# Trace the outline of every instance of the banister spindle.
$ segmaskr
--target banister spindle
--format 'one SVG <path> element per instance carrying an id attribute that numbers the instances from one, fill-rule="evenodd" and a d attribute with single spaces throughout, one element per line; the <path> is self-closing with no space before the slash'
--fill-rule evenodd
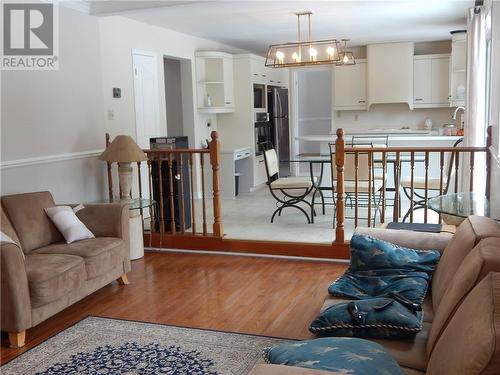
<path id="1" fill-rule="evenodd" d="M 163 153 L 159 152 L 157 154 L 157 164 L 159 183 L 159 191 L 160 203 L 159 207 L 160 211 L 160 223 L 159 227 L 160 233 L 160 248 L 161 248 L 163 244 L 164 228 L 164 216 L 165 208 L 164 210 L 163 188 L 163 176 L 162 171 Z"/>
<path id="2" fill-rule="evenodd" d="M 387 186 L 386 185 L 387 165 L 387 155 L 386 151 L 382 151 L 382 173 L 383 171 L 382 178 L 382 206 L 381 223 L 385 223 L 386 205 L 386 190 Z"/>
<path id="3" fill-rule="evenodd" d="M 470 192 L 474 191 L 474 159 L 475 153 L 476 152 L 472 151 L 470 153 L 470 181 L 469 190 Z"/>
<path id="4" fill-rule="evenodd" d="M 424 195 L 425 199 L 424 214 L 424 223 L 428 223 L 428 203 L 429 183 L 429 153 L 427 150 L 425 153 L 425 186 Z"/>
<path id="5" fill-rule="evenodd" d="M 399 202 L 400 198 L 399 192 L 400 186 L 400 168 L 401 164 L 400 159 L 400 151 L 396 151 L 395 164 L 394 170 L 395 174 L 395 191 L 394 200 L 393 215 L 393 219 L 394 223 L 399 221 L 400 211 L 400 206 Z"/>
<path id="6" fill-rule="evenodd" d="M 459 156 L 460 156 L 458 151 L 457 150 L 454 154 L 455 168 L 455 193 L 457 193 L 459 189 L 458 185 L 459 181 Z"/>
<path id="7" fill-rule="evenodd" d="M 169 184 L 169 197 L 170 219 L 170 228 L 171 234 L 175 234 L 176 232 L 175 214 L 174 193 L 174 179 L 173 170 L 173 156 L 172 152 L 168 152 L 168 162 Z"/>
<path id="8" fill-rule="evenodd" d="M 369 152 L 368 152 L 367 156 L 368 156 L 367 160 L 368 166 L 368 206 L 367 219 L 368 227 L 371 227 L 371 221 L 372 201 L 372 188 L 373 190 L 372 181 L 373 177 L 372 164 L 372 157 L 373 153 Z"/>
<path id="9" fill-rule="evenodd" d="M 184 158 L 185 154 L 181 153 L 177 155 L 178 163 L 179 176 L 180 198 L 180 212 L 181 217 L 180 224 L 180 229 L 182 234 L 186 233 L 185 232 L 186 224 L 185 217 L 186 211 L 185 213 L 184 192 Z"/>
<path id="10" fill-rule="evenodd" d="M 439 195 L 443 195 L 444 183 L 444 166 L 445 154 L 442 150 L 440 153 L 440 173 L 439 192 L 440 192 Z M 442 219 L 442 215 L 443 214 L 439 213 L 439 223 L 441 223 Z M 446 183 L 448 187 L 450 183 L 450 181 L 447 181 Z M 447 186 L 446 189 L 447 191 Z"/>
<path id="11" fill-rule="evenodd" d="M 207 232 L 206 213 L 206 209 L 205 188 L 205 183 L 204 162 L 204 158 L 205 154 L 203 153 L 199 153 L 200 157 L 201 177 L 202 201 L 202 221 L 203 235 L 206 236 Z"/>
<path id="12" fill-rule="evenodd" d="M 358 184 L 359 164 L 359 153 L 355 152 L 354 156 L 355 166 L 354 165 L 355 171 L 355 225 L 355 229 L 358 225 L 358 197 L 359 189 Z"/>
<path id="13" fill-rule="evenodd" d="M 410 223 L 413 223 L 414 219 L 414 177 L 415 157 L 415 153 L 413 150 L 411 153 L 410 170 L 411 168 L 411 179 L 410 188 L 411 192 L 410 197 L 411 197 L 410 202 Z"/>
<path id="14" fill-rule="evenodd" d="M 152 155 L 148 153 L 147 156 L 148 156 L 147 163 L 148 175 L 149 197 L 150 202 L 154 201 L 153 200 L 152 182 L 151 165 L 151 161 Z M 152 245 L 152 233 L 155 231 L 154 208 L 152 204 L 149 205 L 150 223 L 150 230 L 149 247 L 153 246 Z"/>
<path id="15" fill-rule="evenodd" d="M 189 160 L 190 182 L 190 187 L 191 209 L 191 219 L 192 235 L 196 234 L 196 218 L 195 213 L 196 215 L 195 206 L 195 202 L 194 181 L 194 170 L 193 153 L 189 153 Z"/>

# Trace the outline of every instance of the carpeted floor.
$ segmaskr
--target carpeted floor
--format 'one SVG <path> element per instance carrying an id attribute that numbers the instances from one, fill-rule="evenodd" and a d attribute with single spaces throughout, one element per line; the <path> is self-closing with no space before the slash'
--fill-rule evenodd
<path id="1" fill-rule="evenodd" d="M 105 374 L 109 375 L 128 374 L 192 374 L 203 375 L 228 374 L 235 375 L 248 373 L 255 363 L 263 362 L 261 355 L 262 349 L 284 341 L 276 338 L 185 328 L 166 325 L 93 317 L 88 317 L 79 322 L 16 358 L 2 367 L 0 371 L 3 375 L 39 374 L 43 375 L 56 374 Z"/>

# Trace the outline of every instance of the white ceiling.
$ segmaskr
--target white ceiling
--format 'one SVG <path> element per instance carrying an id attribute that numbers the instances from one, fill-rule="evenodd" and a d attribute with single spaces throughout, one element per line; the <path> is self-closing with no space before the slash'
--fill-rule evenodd
<path id="1" fill-rule="evenodd" d="M 466 10 L 474 5 L 474 1 L 440 0 L 402 0 L 398 1 L 155 1 L 106 1 L 92 2 L 91 14 L 118 14 L 140 21 L 223 43 L 259 54 L 265 54 L 268 44 L 295 41 L 297 22 L 293 12 L 312 9 L 312 39 L 337 38 L 350 38 L 352 46 L 362 46 L 370 43 L 400 41 L 432 41 L 449 39 L 451 30 L 466 28 Z"/>

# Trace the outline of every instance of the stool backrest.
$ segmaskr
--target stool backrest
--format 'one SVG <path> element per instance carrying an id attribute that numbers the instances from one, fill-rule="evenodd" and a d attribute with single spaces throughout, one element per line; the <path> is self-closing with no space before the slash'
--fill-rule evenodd
<path id="1" fill-rule="evenodd" d="M 269 149 L 264 152 L 264 157 L 266 170 L 268 181 L 269 182 L 270 182 L 278 178 L 279 168 L 279 164 L 276 151 L 275 149 Z"/>

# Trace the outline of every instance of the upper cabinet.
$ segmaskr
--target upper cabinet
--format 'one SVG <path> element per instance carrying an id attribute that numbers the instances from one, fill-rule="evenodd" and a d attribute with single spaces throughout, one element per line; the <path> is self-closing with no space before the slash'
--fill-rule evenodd
<path id="1" fill-rule="evenodd" d="M 414 57 L 413 81 L 414 83 L 413 88 L 414 108 L 420 108 L 443 107 L 449 106 L 448 98 L 449 94 L 449 68 L 450 60 L 449 55 L 441 54 L 437 55 L 420 55 Z"/>
<path id="2" fill-rule="evenodd" d="M 366 110 L 367 106 L 366 95 L 366 69 L 367 67 L 366 60 L 362 59 L 357 59 L 355 65 L 337 66 L 333 67 L 334 73 L 332 76 L 333 82 L 333 110 Z"/>
<path id="3" fill-rule="evenodd" d="M 466 33 L 464 32 L 452 33 L 452 47 L 450 67 L 449 106 L 465 106 L 466 76 Z"/>
<path id="4" fill-rule="evenodd" d="M 288 87 L 288 82 L 289 68 L 271 68 L 265 66 L 265 59 L 259 56 L 253 55 L 241 55 L 243 56 L 247 56 L 250 60 L 251 75 L 253 83 L 259 83 L 268 85 L 273 86 Z"/>
<path id="5" fill-rule="evenodd" d="M 412 110 L 413 106 L 413 61 L 414 45 L 412 42 L 390 43 L 367 45 L 367 107 L 369 108 L 372 104 L 395 103 L 407 103 Z"/>
<path id="6" fill-rule="evenodd" d="M 198 111 L 205 113 L 227 113 L 234 112 L 234 95 L 233 58 L 231 54 L 220 52 L 210 51 L 196 52 L 196 70 Z"/>

